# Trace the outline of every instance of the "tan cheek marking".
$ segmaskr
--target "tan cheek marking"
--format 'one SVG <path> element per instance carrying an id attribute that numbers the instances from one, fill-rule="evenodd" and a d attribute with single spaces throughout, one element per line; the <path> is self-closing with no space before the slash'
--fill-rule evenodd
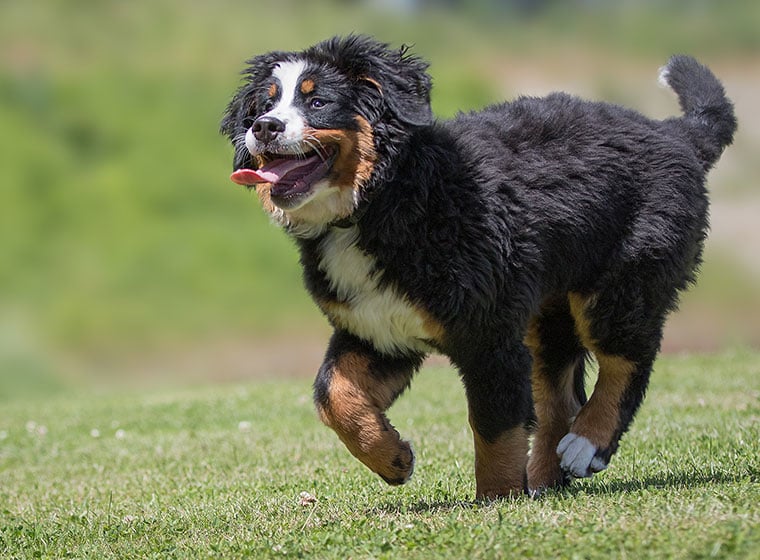
<path id="1" fill-rule="evenodd" d="M 506 431 L 494 442 L 490 442 L 484 439 L 473 429 L 475 449 L 476 499 L 516 496 L 524 493 L 525 469 L 528 450 L 528 431 L 522 427 L 517 427 Z"/>
<path id="2" fill-rule="evenodd" d="M 257 195 L 264 210 L 270 214 L 274 214 L 276 211 L 276 206 L 272 203 L 270 194 L 271 188 L 271 184 L 269 183 L 256 184 L 255 188 Z"/>
<path id="3" fill-rule="evenodd" d="M 338 186 L 357 190 L 368 181 L 374 168 L 377 156 L 374 146 L 374 138 L 369 122 L 362 117 L 357 116 L 356 120 L 359 127 L 359 131 L 351 131 L 336 129 L 324 130 L 314 129 L 307 132 L 325 144 L 338 144 L 340 153 L 333 166 L 333 173 L 332 180 Z"/>
<path id="4" fill-rule="evenodd" d="M 315 90 L 315 82 L 311 79 L 306 79 L 301 82 L 300 90 L 303 95 L 307 95 L 311 93 Z"/>
<path id="5" fill-rule="evenodd" d="M 357 135 L 357 142 L 356 149 L 358 156 L 358 162 L 353 185 L 355 191 L 368 181 L 371 175 L 377 160 L 377 154 L 374 147 L 374 137 L 370 123 L 365 119 L 361 117 L 355 118 L 359 124 L 360 129 Z"/>
<path id="6" fill-rule="evenodd" d="M 337 187 L 337 192 L 315 204 L 309 204 L 293 212 L 285 212 L 291 222 L 326 222 L 349 216 L 355 210 L 356 194 L 369 179 L 373 170 L 377 156 L 374 147 L 374 141 L 369 123 L 360 117 L 356 118 L 361 128 L 357 131 L 349 131 L 337 129 L 306 129 L 304 135 L 325 146 L 334 145 L 338 147 L 339 153 L 333 165 L 329 178 L 331 186 Z"/>
<path id="7" fill-rule="evenodd" d="M 268 183 L 259 183 L 254 187 L 261 204 L 265 211 L 273 215 L 276 211 L 276 206 L 272 203 L 270 193 L 272 184 Z M 257 154 L 252 156 L 252 165 L 254 169 L 259 169 L 265 165 L 266 161 L 262 156 Z"/>
<path id="8" fill-rule="evenodd" d="M 253 156 L 252 157 L 252 165 L 253 165 L 255 169 L 259 169 L 265 165 L 267 163 L 263 156 L 259 155 L 261 154 L 257 154 Z"/>
<path id="9" fill-rule="evenodd" d="M 584 297 L 570 292 L 568 296 L 571 312 L 575 320 L 578 334 L 585 346 L 593 352 L 599 365 L 599 375 L 593 393 L 578 415 L 572 427 L 572 431 L 587 438 L 599 448 L 607 448 L 619 426 L 620 408 L 621 400 L 630 383 L 631 377 L 636 370 L 636 364 L 621 356 L 609 355 L 599 351 L 597 343 L 591 335 L 589 321 L 585 311 L 588 306 L 593 304 L 593 297 Z"/>

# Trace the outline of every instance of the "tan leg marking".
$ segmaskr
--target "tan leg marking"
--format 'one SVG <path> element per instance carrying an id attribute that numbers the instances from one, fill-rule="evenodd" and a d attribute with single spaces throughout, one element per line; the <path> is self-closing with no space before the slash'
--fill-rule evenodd
<path id="1" fill-rule="evenodd" d="M 593 392 L 587 403 L 581 410 L 572 426 L 572 432 L 585 437 L 600 449 L 609 447 L 619 427 L 620 407 L 622 397 L 629 384 L 631 376 L 636 369 L 635 364 L 620 356 L 609 356 L 597 354 L 596 358 L 599 363 L 599 376 Z"/>
<path id="2" fill-rule="evenodd" d="M 596 343 L 591 336 L 590 331 L 590 322 L 585 313 L 586 309 L 594 303 L 594 296 L 584 297 L 579 294 L 570 292 L 568 295 L 568 300 L 571 314 L 576 324 L 576 330 L 579 337 L 584 346 L 591 351 L 595 351 Z"/>
<path id="3" fill-rule="evenodd" d="M 574 363 L 564 374 L 564 386 L 559 388 L 548 382 L 544 376 L 534 370 L 533 377 L 533 393 L 538 425 L 534 438 L 527 469 L 529 489 L 536 490 L 561 486 L 565 480 L 556 450 L 561 439 L 569 432 L 572 421 L 581 406 L 572 394 L 572 379 Z"/>
<path id="4" fill-rule="evenodd" d="M 522 427 L 518 427 L 505 431 L 495 442 L 490 442 L 481 437 L 473 427 L 475 451 L 476 499 L 492 499 L 500 497 L 515 497 L 524 494 L 525 471 L 528 449 L 528 431 Z"/>
<path id="5" fill-rule="evenodd" d="M 540 357 L 541 342 L 537 332 L 537 324 L 531 321 L 525 341 L 533 356 L 532 379 L 532 387 L 535 410 L 538 421 L 538 427 L 534 437 L 527 468 L 528 478 L 528 487 L 533 491 L 562 485 L 564 477 L 556 451 L 558 443 L 570 430 L 571 423 L 581 406 L 574 394 L 573 385 L 573 378 L 576 362 L 572 363 L 562 374 L 561 386 L 557 386 L 548 380 L 545 371 L 545 365 Z"/>
<path id="6" fill-rule="evenodd" d="M 572 426 L 572 432 L 585 437 L 601 450 L 608 447 L 612 442 L 615 433 L 619 427 L 620 409 L 621 400 L 630 382 L 631 376 L 636 371 L 636 364 L 621 356 L 609 355 L 599 351 L 598 345 L 590 334 L 590 323 L 585 311 L 589 305 L 593 305 L 593 298 L 586 298 L 572 293 L 568 296 L 572 315 L 575 319 L 578 334 L 585 346 L 593 352 L 599 365 L 599 375 L 592 394 L 588 401 L 581 410 Z"/>
<path id="7" fill-rule="evenodd" d="M 362 355 L 350 353 L 340 357 L 334 367 L 330 384 L 327 406 L 318 406 L 319 418 L 335 431 L 351 453 L 390 484 L 402 484 L 412 475 L 414 459 L 409 443 L 401 440 L 398 433 L 385 416 L 384 412 L 403 389 L 408 380 L 404 375 L 381 382 L 371 378 L 369 374 L 369 360 Z"/>

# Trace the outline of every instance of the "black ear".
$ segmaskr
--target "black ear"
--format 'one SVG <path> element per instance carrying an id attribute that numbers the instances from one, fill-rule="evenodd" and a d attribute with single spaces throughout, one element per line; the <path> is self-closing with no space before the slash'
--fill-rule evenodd
<path id="1" fill-rule="evenodd" d="M 428 64 L 423 60 L 409 53 L 409 48 L 405 46 L 396 50 L 367 36 L 351 35 L 345 38 L 335 37 L 314 47 L 306 52 L 313 54 L 315 58 L 328 58 L 330 64 L 336 66 L 359 83 L 371 84 L 374 90 L 380 94 L 381 104 L 403 123 L 414 126 L 423 126 L 431 124 L 433 119 L 430 103 L 431 78 L 427 73 Z"/>
<path id="2" fill-rule="evenodd" d="M 225 111 L 220 124 L 220 132 L 232 140 L 238 132 L 239 123 L 241 123 L 243 117 L 241 116 L 243 100 L 243 96 L 240 95 L 240 91 L 232 98 Z"/>
<path id="3" fill-rule="evenodd" d="M 432 123 L 433 117 L 430 105 L 430 91 L 433 83 L 427 72 L 428 64 L 419 58 L 408 53 L 408 47 L 404 46 L 396 52 L 391 52 L 387 58 L 373 61 L 373 75 L 369 76 L 374 83 L 379 85 L 381 93 L 388 107 L 398 119 L 407 124 L 415 126 L 424 126 Z"/>

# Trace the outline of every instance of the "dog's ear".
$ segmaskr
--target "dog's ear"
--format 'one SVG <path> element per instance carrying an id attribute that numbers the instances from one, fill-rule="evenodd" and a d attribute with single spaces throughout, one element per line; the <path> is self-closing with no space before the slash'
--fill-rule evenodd
<path id="1" fill-rule="evenodd" d="M 409 54 L 409 47 L 404 46 L 396 52 L 386 49 L 379 55 L 370 56 L 366 76 L 362 76 L 363 80 L 375 87 L 380 93 L 386 106 L 400 121 L 413 126 L 424 126 L 433 123 L 433 113 L 430 107 L 430 90 L 432 86 L 432 81 L 426 70 L 429 65 L 420 58 Z"/>
<path id="2" fill-rule="evenodd" d="M 370 67 L 367 76 L 362 77 L 365 81 L 373 85 L 380 93 L 388 109 L 401 121 L 411 126 L 423 126 L 431 124 L 433 120 L 433 116 L 430 104 L 430 92 L 432 85 L 432 80 L 426 71 L 428 64 L 419 58 L 408 53 L 408 47 L 404 46 L 397 51 L 385 51 L 385 56 L 372 58 Z"/>
<path id="3" fill-rule="evenodd" d="M 238 129 L 242 120 L 243 95 L 241 95 L 242 87 L 233 97 L 226 108 L 220 124 L 220 133 L 231 139 L 238 133 Z"/>
<path id="4" fill-rule="evenodd" d="M 430 103 L 431 78 L 427 73 L 428 64 L 421 59 L 410 54 L 408 46 L 394 50 L 384 43 L 379 42 L 370 37 L 361 35 L 350 35 L 346 37 L 335 37 L 313 47 L 307 53 L 336 67 L 364 87 L 372 99 L 365 100 L 378 119 L 387 110 L 398 120 L 408 125 L 421 126 L 432 124 L 433 118 Z"/>

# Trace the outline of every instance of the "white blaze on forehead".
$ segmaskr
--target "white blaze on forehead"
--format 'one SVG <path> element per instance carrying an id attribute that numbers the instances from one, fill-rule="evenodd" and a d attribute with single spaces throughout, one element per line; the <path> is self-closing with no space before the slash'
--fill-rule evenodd
<path id="1" fill-rule="evenodd" d="M 285 122 L 286 128 L 284 136 L 288 140 L 293 140 L 297 141 L 301 139 L 305 123 L 301 114 L 293 104 L 298 90 L 300 78 L 305 70 L 306 62 L 302 61 L 283 62 L 277 65 L 273 72 L 273 76 L 280 84 L 281 97 L 273 109 L 266 114 Z"/>

